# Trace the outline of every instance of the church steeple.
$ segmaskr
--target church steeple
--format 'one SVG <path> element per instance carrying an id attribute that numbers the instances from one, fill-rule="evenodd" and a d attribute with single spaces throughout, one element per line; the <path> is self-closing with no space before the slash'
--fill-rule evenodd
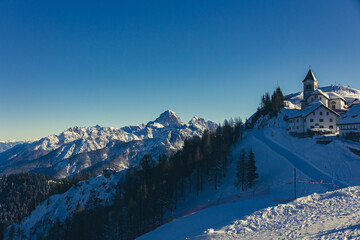
<path id="1" fill-rule="evenodd" d="M 306 100 L 309 95 L 313 92 L 318 89 L 318 82 L 315 76 L 310 68 L 305 78 L 302 82 L 303 82 L 303 89 L 304 100 Z"/>
<path id="2" fill-rule="evenodd" d="M 309 79 L 310 80 L 316 81 L 317 83 L 317 80 L 314 75 L 311 69 L 310 68 L 304 80 L 303 81 L 303 82 Z"/>

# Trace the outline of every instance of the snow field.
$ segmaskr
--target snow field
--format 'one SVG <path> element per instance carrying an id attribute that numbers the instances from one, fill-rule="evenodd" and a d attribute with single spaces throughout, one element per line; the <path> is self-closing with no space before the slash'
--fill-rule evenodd
<path id="1" fill-rule="evenodd" d="M 315 194 L 305 197 L 300 198 L 293 202 L 263 209 L 218 230 L 208 229 L 204 235 L 193 238 L 197 240 L 204 239 L 222 239 L 226 240 L 239 239 L 360 239 L 360 187 L 356 186 L 321 194 Z"/>

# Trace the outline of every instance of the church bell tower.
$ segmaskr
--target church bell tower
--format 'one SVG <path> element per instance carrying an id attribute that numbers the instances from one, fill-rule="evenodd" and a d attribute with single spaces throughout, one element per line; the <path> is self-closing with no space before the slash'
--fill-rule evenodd
<path id="1" fill-rule="evenodd" d="M 307 97 L 313 92 L 318 89 L 318 82 L 313 73 L 311 69 L 310 68 L 305 78 L 302 82 L 303 82 L 303 91 L 304 99 L 302 100 L 306 101 Z"/>

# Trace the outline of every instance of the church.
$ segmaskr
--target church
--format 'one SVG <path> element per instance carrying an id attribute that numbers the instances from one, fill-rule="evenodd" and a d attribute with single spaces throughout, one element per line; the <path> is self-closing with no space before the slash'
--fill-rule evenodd
<path id="1" fill-rule="evenodd" d="M 288 118 L 289 126 L 289 132 L 296 134 L 323 134 L 330 133 L 335 134 L 338 132 L 337 121 L 342 113 L 346 112 L 346 100 L 335 92 L 324 92 L 318 88 L 318 81 L 310 68 L 303 82 L 303 98 L 301 101 L 301 110 L 297 111 L 297 113 Z"/>
<path id="2" fill-rule="evenodd" d="M 301 103 L 301 105 L 302 109 L 303 109 L 311 105 L 315 102 L 320 103 L 329 108 L 340 113 L 345 111 L 346 101 L 345 99 L 336 93 L 332 92 L 327 92 L 325 93 L 319 89 L 318 88 L 318 82 L 311 69 L 310 69 L 307 74 L 304 80 L 303 81 L 303 95 L 304 97 Z"/>

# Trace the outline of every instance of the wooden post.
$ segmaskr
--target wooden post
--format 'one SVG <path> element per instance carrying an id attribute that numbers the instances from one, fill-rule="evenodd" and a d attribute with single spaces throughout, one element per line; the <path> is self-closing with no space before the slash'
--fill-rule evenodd
<path id="1" fill-rule="evenodd" d="M 294 168 L 294 200 L 298 199 L 297 198 L 296 193 L 296 168 Z"/>

